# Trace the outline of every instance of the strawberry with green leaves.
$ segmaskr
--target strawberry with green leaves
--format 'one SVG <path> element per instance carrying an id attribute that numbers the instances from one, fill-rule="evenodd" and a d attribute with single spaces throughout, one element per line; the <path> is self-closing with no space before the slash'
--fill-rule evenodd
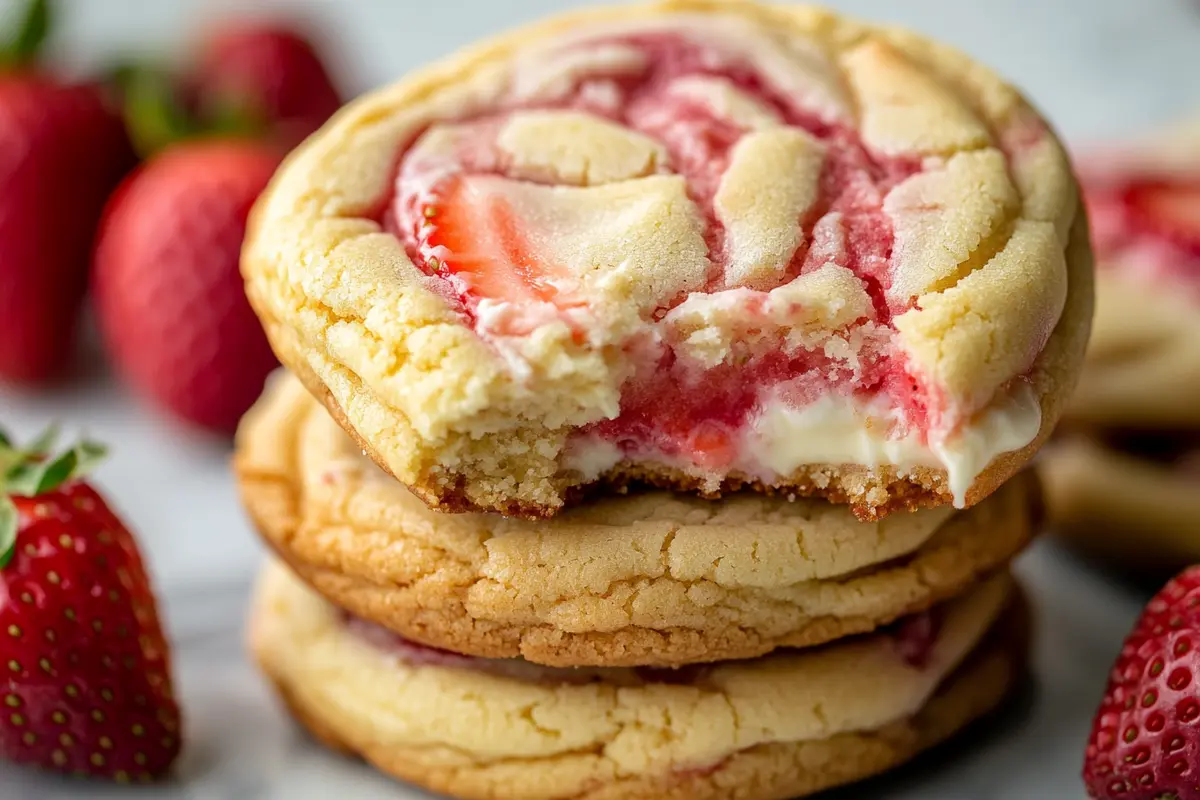
<path id="1" fill-rule="evenodd" d="M 52 456 L 53 433 L 22 449 L 0 434 L 0 618 L 0 758 L 57 771 L 120 781 L 150 781 L 166 773 L 180 750 L 180 713 L 172 689 L 169 651 L 158 617 L 155 599 L 135 539 L 98 493 L 82 477 L 104 453 L 100 446 L 87 442 Z"/>

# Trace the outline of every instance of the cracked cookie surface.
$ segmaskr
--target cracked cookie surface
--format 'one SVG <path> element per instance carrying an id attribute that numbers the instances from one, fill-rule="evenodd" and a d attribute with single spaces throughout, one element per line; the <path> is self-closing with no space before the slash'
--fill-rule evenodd
<path id="1" fill-rule="evenodd" d="M 280 374 L 240 430 L 235 461 L 243 501 L 265 541 L 309 583 L 340 606 L 427 645 L 480 656 L 518 657 L 549 665 L 669 665 L 756 656 L 778 647 L 807 646 L 870 630 L 926 608 L 1000 569 L 1028 542 L 1036 525 L 1037 488 L 1031 475 L 1024 472 L 983 503 L 962 513 L 942 507 L 861 523 L 843 505 L 746 493 L 716 501 L 658 492 L 604 498 L 570 510 L 550 521 L 529 521 L 482 514 L 447 515 L 432 511 L 364 456 L 296 379 Z"/>
<path id="2" fill-rule="evenodd" d="M 1023 667 L 1026 630 L 1010 577 L 1000 576 L 936 610 L 938 623 L 916 661 L 894 635 L 878 634 L 807 651 L 708 666 L 700 671 L 595 670 L 587 673 L 526 665 L 503 671 L 474 659 L 423 657 L 401 644 L 363 635 L 338 612 L 277 563 L 264 573 L 251 614 L 251 651 L 298 720 L 331 746 L 363 757 L 381 770 L 440 793 L 463 798 L 519 797 L 540 800 L 623 798 L 742 798 L 758 800 L 800 796 L 882 772 L 947 737 L 999 703 Z"/>
<path id="3" fill-rule="evenodd" d="M 435 508 L 549 517 L 592 484 L 646 482 L 713 495 L 745 486 L 825 497 L 869 519 L 900 508 L 978 502 L 1014 473 L 1048 436 L 1075 379 L 1090 316 L 1090 254 L 1074 178 L 1054 135 L 1016 90 L 960 54 L 907 32 L 870 26 L 815 9 L 695 0 L 567 14 L 475 47 L 355 102 L 290 158 L 256 209 L 242 262 L 249 294 L 279 355 L 380 464 Z"/>

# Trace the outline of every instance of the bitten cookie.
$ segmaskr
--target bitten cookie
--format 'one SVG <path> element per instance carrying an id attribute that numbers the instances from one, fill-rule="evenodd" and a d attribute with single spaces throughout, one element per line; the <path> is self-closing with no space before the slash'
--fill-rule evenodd
<path id="1" fill-rule="evenodd" d="M 479 656 L 524 658 L 537 663 L 565 666 L 667 665 L 757 656 L 778 647 L 811 645 L 866 631 L 924 609 L 999 570 L 1027 543 L 1036 524 L 1037 487 L 1030 473 L 1022 473 L 985 502 L 963 513 L 942 507 L 860 523 L 843 505 L 746 493 L 716 501 L 659 492 L 611 497 L 570 510 L 552 520 L 530 521 L 478 514 L 447 515 L 434 512 L 371 462 L 295 379 L 282 374 L 246 419 L 238 436 L 236 468 L 244 504 L 265 540 L 300 575 L 334 603 L 424 644 Z"/>
<path id="2" fill-rule="evenodd" d="M 423 649 L 348 618 L 277 564 L 265 572 L 252 613 L 250 635 L 253 654 L 298 721 L 331 747 L 361 756 L 381 770 L 431 790 L 459 798 L 519 797 L 525 800 L 631 800 L 645 798 L 776 800 L 801 796 L 883 772 L 948 737 L 999 703 L 1023 668 L 1027 629 L 1009 577 L 1001 576 L 902 628 L 817 649 L 679 671 L 613 669 L 583 671 L 539 667 L 520 661 L 483 661 Z"/>
<path id="3" fill-rule="evenodd" d="M 352 104 L 288 160 L 257 207 L 242 260 L 249 295 L 278 354 L 377 462 L 433 507 L 539 517 L 555 514 L 590 484 L 652 483 L 711 496 L 745 485 L 850 503 L 863 519 L 895 509 L 978 502 L 1015 473 L 1049 434 L 1077 377 L 1091 313 L 1091 256 L 1074 176 L 1054 134 L 1012 86 L 955 51 L 907 32 L 862 24 L 818 9 L 711 0 L 665 0 L 650 5 L 579 12 L 535 25 L 457 54 Z"/>
<path id="4" fill-rule="evenodd" d="M 1170 571 L 1200 559 L 1200 535 L 1194 522 L 1200 518 L 1200 123 L 1083 157 L 1086 198 L 1091 211 L 1098 262 L 1096 319 L 1083 374 L 1067 413 L 1063 439 L 1044 454 L 1043 471 L 1055 527 L 1087 548 L 1131 566 Z"/>

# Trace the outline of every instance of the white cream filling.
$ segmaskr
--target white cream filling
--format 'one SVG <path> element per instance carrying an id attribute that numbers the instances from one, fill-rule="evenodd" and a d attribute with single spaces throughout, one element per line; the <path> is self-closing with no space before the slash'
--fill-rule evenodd
<path id="1" fill-rule="evenodd" d="M 1032 386 L 1019 380 L 1013 389 L 998 398 L 973 421 L 962 427 L 956 435 L 940 442 L 931 442 L 930 448 L 947 471 L 950 488 L 958 507 L 965 505 L 965 495 L 975 480 L 998 456 L 1024 448 L 1037 437 L 1042 425 L 1041 404 Z"/>
<path id="2" fill-rule="evenodd" d="M 1031 387 L 1020 381 L 1012 392 L 996 399 L 986 410 L 946 439 L 925 441 L 915 429 L 902 436 L 889 436 L 896 412 L 880 403 L 876 405 L 829 395 L 800 408 L 778 399 L 767 400 L 762 413 L 753 420 L 741 442 L 738 468 L 750 472 L 753 466 L 784 476 L 808 464 L 859 464 L 870 467 L 892 466 L 901 471 L 918 467 L 945 468 L 956 507 L 965 507 L 966 493 L 977 478 L 998 455 L 1023 448 L 1034 439 L 1041 427 L 1041 407 Z"/>
<path id="3" fill-rule="evenodd" d="M 586 481 L 594 480 L 616 466 L 623 459 L 623 453 L 617 445 L 599 437 L 589 436 L 585 438 L 576 438 L 569 443 L 563 459 L 563 467 L 580 473 Z"/>
<path id="4" fill-rule="evenodd" d="M 897 413 L 881 401 L 862 402 L 830 394 L 799 408 L 776 396 L 767 400 L 761 413 L 750 422 L 738 444 L 738 455 L 727 469 L 759 476 L 790 475 L 802 466 L 817 464 L 855 464 L 871 467 L 891 466 L 902 472 L 918 467 L 945 469 L 956 508 L 965 506 L 968 489 L 997 456 L 1026 447 L 1037 435 L 1041 427 L 1041 406 L 1031 386 L 1018 381 L 1011 391 L 997 398 L 990 406 L 948 438 L 924 441 L 916 430 L 901 436 L 890 435 Z M 571 443 L 564 465 L 591 480 L 613 468 L 624 458 L 620 448 L 597 437 L 588 437 Z M 678 460 L 664 455 L 663 461 Z M 638 453 L 642 459 L 653 454 Z"/>

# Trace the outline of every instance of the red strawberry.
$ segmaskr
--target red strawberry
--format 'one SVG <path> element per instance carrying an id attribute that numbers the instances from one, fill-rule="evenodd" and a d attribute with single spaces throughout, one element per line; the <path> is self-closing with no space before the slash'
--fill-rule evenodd
<path id="1" fill-rule="evenodd" d="M 342 98 L 313 44 L 300 33 L 281 23 L 234 21 L 216 31 L 202 43 L 198 64 L 189 84 L 202 115 L 223 116 L 231 113 L 237 116 L 255 115 L 266 118 L 278 141 L 288 148 L 297 144 L 323 124 L 342 105 Z"/>
<path id="2" fill-rule="evenodd" d="M 1135 226 L 1152 231 L 1170 240 L 1190 252 L 1200 255 L 1200 181 L 1182 181 L 1149 181 L 1136 183 L 1126 189 L 1124 199 L 1131 221 Z"/>
<path id="3" fill-rule="evenodd" d="M 0 381 L 41 382 L 57 376 L 69 361 L 86 286 L 88 261 L 93 235 L 106 197 L 134 161 L 120 117 L 107 105 L 98 86 L 69 85 L 48 74 L 35 70 L 29 63 L 46 28 L 44 3 L 32 2 L 19 34 L 0 60 L 7 69 L 0 73 Z"/>
<path id="4" fill-rule="evenodd" d="M 565 271 L 548 262 L 525 233 L 508 200 L 487 186 L 488 179 L 452 177 L 438 187 L 436 202 L 421 209 L 422 227 L 419 231 L 428 266 L 433 271 L 453 273 L 476 297 L 509 302 L 518 306 L 544 302 L 566 309 L 580 304 L 557 286 L 555 279 L 564 280 L 570 276 Z M 527 331 L 513 330 L 513 336 Z"/>
<path id="5" fill-rule="evenodd" d="M 155 600 L 135 540 L 97 492 L 79 477 L 102 452 L 97 446 L 85 443 L 54 459 L 47 458 L 48 439 L 26 451 L 15 451 L 5 438 L 0 449 L 0 617 L 0 757 L 19 763 L 122 781 L 149 780 L 166 772 L 180 750 L 180 714 L 172 693 L 169 652 L 158 619 Z"/>
<path id="6" fill-rule="evenodd" d="M 273 149 L 250 141 L 197 140 L 174 145 L 144 164 L 116 191 L 106 210 L 95 255 L 93 278 L 97 316 L 109 350 L 119 369 L 142 394 L 187 421 L 216 431 L 233 432 L 239 419 L 259 395 L 266 377 L 278 363 L 246 298 L 239 270 L 239 254 L 250 208 L 271 177 L 280 157 Z"/>
<path id="7" fill-rule="evenodd" d="M 1092 798 L 1131 800 L 1200 800 L 1200 648 L 1200 565 L 1175 576 L 1150 602 L 1125 643 L 1115 664 L 1087 745 L 1083 776 Z"/>

